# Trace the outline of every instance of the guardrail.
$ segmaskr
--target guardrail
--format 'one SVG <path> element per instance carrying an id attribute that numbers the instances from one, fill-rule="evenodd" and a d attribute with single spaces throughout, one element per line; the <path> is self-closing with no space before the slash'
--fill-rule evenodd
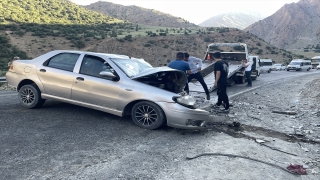
<path id="1" fill-rule="evenodd" d="M 6 77 L 0 77 L 0 83 L 6 83 L 7 81 L 6 82 Z"/>

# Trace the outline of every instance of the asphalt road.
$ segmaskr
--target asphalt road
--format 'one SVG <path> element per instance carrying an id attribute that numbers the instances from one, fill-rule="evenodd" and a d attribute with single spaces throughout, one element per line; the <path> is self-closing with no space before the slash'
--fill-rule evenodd
<path id="1" fill-rule="evenodd" d="M 261 146 L 247 139 L 236 139 L 226 134 L 212 130 L 204 131 L 197 131 L 183 130 L 166 127 L 158 130 L 147 130 L 136 127 L 129 117 L 122 118 L 98 111 L 68 104 L 48 100 L 41 109 L 25 109 L 20 106 L 17 97 L 17 93 L 10 91 L 0 91 L 0 179 L 113 179 L 254 179 L 307 179 L 318 179 L 319 176 L 306 176 L 302 177 L 293 175 L 276 168 L 265 165 L 256 164 L 247 160 L 224 157 L 209 157 L 186 161 L 187 156 L 205 152 L 220 152 L 244 155 L 259 159 L 261 154 L 276 155 L 274 151 L 267 149 L 261 150 Z M 261 74 L 259 78 L 253 82 L 253 88 L 245 87 L 245 83 L 228 88 L 228 93 L 231 98 L 250 91 L 274 84 L 278 85 L 285 81 L 302 77 L 320 75 L 320 71 L 312 70 L 308 72 L 281 71 Z M 215 97 L 215 92 L 211 92 L 211 96 Z"/>

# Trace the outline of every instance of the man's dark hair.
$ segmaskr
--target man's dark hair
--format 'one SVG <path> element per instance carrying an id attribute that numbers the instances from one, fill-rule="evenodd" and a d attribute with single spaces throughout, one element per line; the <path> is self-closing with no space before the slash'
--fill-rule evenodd
<path id="1" fill-rule="evenodd" d="M 214 58 L 221 58 L 221 53 L 219 52 L 215 52 L 212 54 Z"/>
<path id="2" fill-rule="evenodd" d="M 180 52 L 178 52 L 176 56 L 177 59 L 184 59 L 184 53 Z"/>
<path id="3" fill-rule="evenodd" d="M 184 56 L 187 58 L 189 58 L 190 55 L 186 52 L 185 51 Z"/>

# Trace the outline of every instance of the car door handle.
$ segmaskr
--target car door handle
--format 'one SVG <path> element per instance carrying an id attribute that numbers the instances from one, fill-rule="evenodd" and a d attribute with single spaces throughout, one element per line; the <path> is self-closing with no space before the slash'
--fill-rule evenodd
<path id="1" fill-rule="evenodd" d="M 79 81 L 84 81 L 84 78 L 80 77 L 75 78 Z"/>
<path id="2" fill-rule="evenodd" d="M 46 70 L 44 69 L 40 69 L 40 72 L 46 72 Z"/>

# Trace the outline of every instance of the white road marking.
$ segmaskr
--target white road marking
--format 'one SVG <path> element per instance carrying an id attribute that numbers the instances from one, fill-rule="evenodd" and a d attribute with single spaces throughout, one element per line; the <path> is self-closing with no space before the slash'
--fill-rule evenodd
<path id="1" fill-rule="evenodd" d="M 0 97 L 8 96 L 13 95 L 17 95 L 19 93 L 9 93 L 11 94 L 6 94 L 0 95 Z"/>
<path id="2" fill-rule="evenodd" d="M 253 90 L 260 88 L 262 86 L 256 86 L 256 87 L 245 90 L 231 95 L 227 97 L 231 98 L 239 95 Z"/>

